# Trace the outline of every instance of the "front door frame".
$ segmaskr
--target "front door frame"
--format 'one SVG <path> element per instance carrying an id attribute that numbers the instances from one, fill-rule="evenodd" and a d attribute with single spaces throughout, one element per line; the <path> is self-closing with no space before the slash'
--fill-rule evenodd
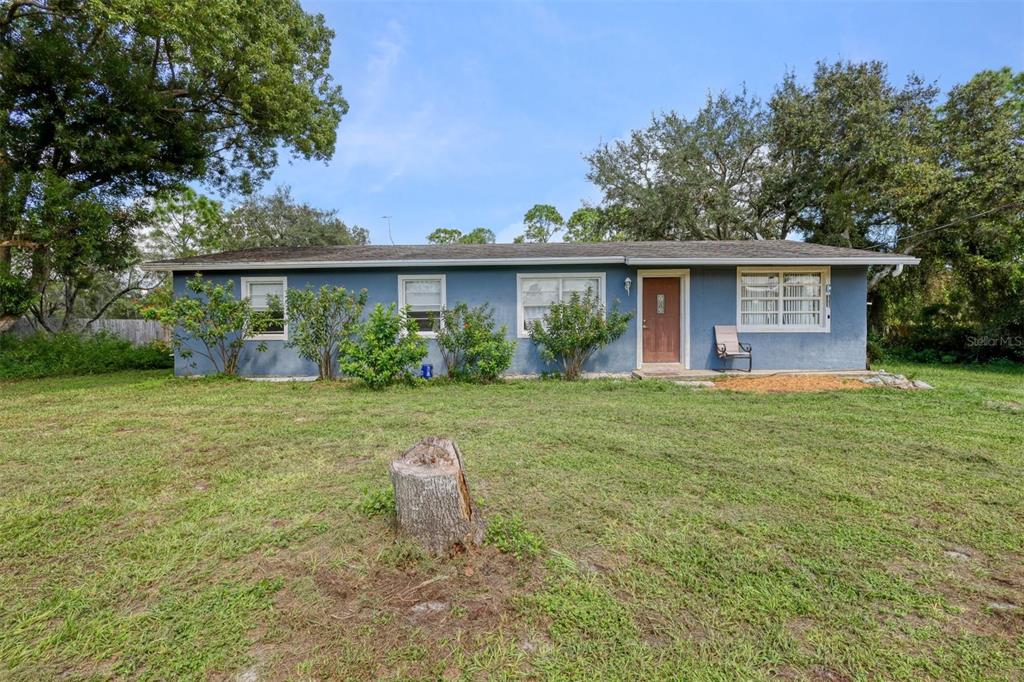
<path id="1" fill-rule="evenodd" d="M 680 281 L 680 341 L 681 363 L 685 369 L 690 369 L 690 319 L 689 315 L 690 273 L 689 269 L 638 269 L 637 274 L 637 292 L 636 325 L 637 337 L 636 368 L 640 369 L 643 364 L 643 285 L 645 277 L 655 278 L 660 277 L 665 278 L 678 277 Z"/>

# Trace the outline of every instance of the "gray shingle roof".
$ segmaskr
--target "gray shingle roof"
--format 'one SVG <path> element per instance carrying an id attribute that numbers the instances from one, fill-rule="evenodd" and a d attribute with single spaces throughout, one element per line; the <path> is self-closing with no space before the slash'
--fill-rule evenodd
<path id="1" fill-rule="evenodd" d="M 918 260 L 905 256 L 786 240 L 744 240 L 740 241 L 678 241 L 520 244 L 388 245 L 327 246 L 251 249 L 146 263 L 144 267 L 151 270 L 191 270 L 263 268 L 360 267 L 447 265 L 491 265 L 565 262 L 626 263 L 641 265 L 672 264 L 745 264 L 797 262 L 868 264 L 914 264 Z"/>

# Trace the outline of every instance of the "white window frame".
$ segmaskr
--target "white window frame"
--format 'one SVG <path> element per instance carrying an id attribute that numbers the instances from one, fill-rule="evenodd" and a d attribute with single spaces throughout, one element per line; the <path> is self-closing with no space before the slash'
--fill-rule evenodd
<path id="1" fill-rule="evenodd" d="M 249 298 L 249 285 L 252 283 L 281 283 L 283 290 L 281 302 L 284 320 L 283 332 L 269 332 L 247 336 L 246 340 L 256 341 L 275 340 L 288 340 L 288 324 L 287 303 L 288 279 L 286 276 L 265 276 L 253 277 L 245 276 L 241 278 L 241 298 Z"/>
<path id="2" fill-rule="evenodd" d="M 831 282 L 829 266 L 780 266 L 752 267 L 738 267 L 736 277 L 736 325 L 739 332 L 768 333 L 830 333 L 831 315 Z M 821 303 L 822 325 L 782 325 L 783 309 L 784 273 L 812 272 L 821 274 Z M 778 316 L 779 323 L 775 325 L 743 325 L 742 320 L 742 274 L 776 274 L 779 278 Z"/>
<path id="3" fill-rule="evenodd" d="M 405 282 L 410 281 L 436 280 L 440 282 L 441 298 L 440 308 L 438 314 L 447 308 L 446 274 L 407 274 L 398 276 L 398 300 L 399 308 L 404 311 L 406 305 Z M 419 331 L 417 335 L 427 338 L 435 338 L 437 334 L 433 331 Z"/>
<path id="4" fill-rule="evenodd" d="M 599 299 L 603 310 L 607 311 L 606 292 L 606 272 L 554 273 L 541 273 L 517 273 L 516 280 L 516 290 L 517 318 L 516 322 L 517 338 L 529 338 L 529 333 L 524 328 L 525 315 L 522 297 L 523 280 L 540 279 L 559 279 L 559 300 L 561 300 L 562 290 L 561 280 L 566 278 L 577 279 L 584 279 L 593 278 L 598 280 L 599 292 Z"/>

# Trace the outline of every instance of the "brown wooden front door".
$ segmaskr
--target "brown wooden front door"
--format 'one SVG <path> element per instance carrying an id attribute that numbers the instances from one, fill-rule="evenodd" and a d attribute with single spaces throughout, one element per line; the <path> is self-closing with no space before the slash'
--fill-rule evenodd
<path id="1" fill-rule="evenodd" d="M 676 277 L 644 277 L 643 282 L 643 298 L 642 341 L 643 345 L 642 362 L 647 363 L 669 362 L 675 363 L 680 361 L 680 279 Z"/>

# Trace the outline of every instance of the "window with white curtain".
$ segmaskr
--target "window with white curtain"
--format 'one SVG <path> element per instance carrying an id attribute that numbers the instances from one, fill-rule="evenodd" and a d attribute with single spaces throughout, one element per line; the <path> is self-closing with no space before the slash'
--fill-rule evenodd
<path id="1" fill-rule="evenodd" d="M 530 327 L 534 321 L 541 320 L 555 303 L 568 301 L 573 293 L 583 294 L 588 290 L 593 291 L 604 307 L 604 273 L 580 273 L 578 274 L 518 274 L 518 322 L 519 336 L 524 337 L 528 335 Z"/>
<path id="2" fill-rule="evenodd" d="M 739 268 L 738 273 L 738 326 L 741 331 L 829 331 L 829 268 L 789 268 L 785 269 Z"/>
<path id="3" fill-rule="evenodd" d="M 252 309 L 256 311 L 264 311 L 269 309 L 272 297 L 276 297 L 282 314 L 281 318 L 274 321 L 263 333 L 249 337 L 254 340 L 287 340 L 287 321 L 286 301 L 287 277 L 241 277 L 242 297 L 249 299 Z"/>
<path id="4" fill-rule="evenodd" d="M 416 321 L 420 335 L 429 336 L 434 335 L 433 326 L 435 321 L 446 304 L 446 281 L 444 275 L 404 275 L 399 277 L 399 306 L 404 309 L 408 305 L 408 315 Z"/>

